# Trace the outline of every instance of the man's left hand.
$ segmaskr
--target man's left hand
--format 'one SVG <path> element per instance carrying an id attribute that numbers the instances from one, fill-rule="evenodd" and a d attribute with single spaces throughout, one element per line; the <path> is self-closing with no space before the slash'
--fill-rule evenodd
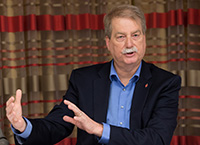
<path id="1" fill-rule="evenodd" d="M 103 129 L 103 125 L 99 123 L 96 122 L 90 118 L 74 104 L 67 100 L 64 100 L 64 102 L 68 107 L 68 108 L 74 112 L 74 116 L 73 118 L 68 116 L 64 116 L 63 119 L 65 121 L 73 124 L 79 128 L 86 131 L 87 133 L 97 135 L 95 136 L 101 137 L 102 135 Z"/>

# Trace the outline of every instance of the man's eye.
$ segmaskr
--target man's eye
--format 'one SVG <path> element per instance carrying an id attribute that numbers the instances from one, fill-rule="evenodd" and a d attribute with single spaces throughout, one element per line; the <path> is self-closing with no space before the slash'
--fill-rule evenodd
<path id="1" fill-rule="evenodd" d="M 117 36 L 117 41 L 123 41 L 125 38 L 125 36 Z"/>
<path id="2" fill-rule="evenodd" d="M 132 39 L 134 40 L 138 40 L 140 38 L 140 34 L 135 33 L 135 34 L 132 35 Z"/>
<path id="3" fill-rule="evenodd" d="M 138 34 L 133 34 L 133 37 L 138 37 L 140 35 Z"/>
<path id="4" fill-rule="evenodd" d="M 118 39 L 123 38 L 124 38 L 124 36 L 119 36 L 116 38 L 120 38 Z"/>

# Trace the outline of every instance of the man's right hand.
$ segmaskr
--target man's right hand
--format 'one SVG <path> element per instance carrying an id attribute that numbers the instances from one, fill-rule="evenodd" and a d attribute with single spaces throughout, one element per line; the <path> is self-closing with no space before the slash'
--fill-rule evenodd
<path id="1" fill-rule="evenodd" d="M 8 119 L 15 129 L 20 130 L 18 131 L 23 132 L 26 128 L 26 123 L 22 116 L 22 106 L 21 104 L 22 92 L 19 88 L 16 92 L 16 96 L 15 99 L 12 95 L 6 103 L 6 115 Z"/>

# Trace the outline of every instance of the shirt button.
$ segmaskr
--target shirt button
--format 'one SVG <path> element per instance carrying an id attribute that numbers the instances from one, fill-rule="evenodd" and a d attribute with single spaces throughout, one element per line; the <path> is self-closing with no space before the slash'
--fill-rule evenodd
<path id="1" fill-rule="evenodd" d="M 123 88 L 123 92 L 124 91 L 127 89 Z"/>
<path id="2" fill-rule="evenodd" d="M 121 106 L 121 109 L 125 108 L 123 107 L 125 106 Z"/>
<path id="3" fill-rule="evenodd" d="M 120 126 L 121 125 L 124 123 L 120 122 Z"/>

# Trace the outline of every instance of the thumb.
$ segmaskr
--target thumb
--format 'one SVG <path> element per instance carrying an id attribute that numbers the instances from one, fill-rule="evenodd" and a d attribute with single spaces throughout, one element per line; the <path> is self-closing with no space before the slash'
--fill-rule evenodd
<path id="1" fill-rule="evenodd" d="M 19 88 L 16 92 L 16 101 L 14 101 L 18 104 L 21 104 L 22 92 Z"/>

